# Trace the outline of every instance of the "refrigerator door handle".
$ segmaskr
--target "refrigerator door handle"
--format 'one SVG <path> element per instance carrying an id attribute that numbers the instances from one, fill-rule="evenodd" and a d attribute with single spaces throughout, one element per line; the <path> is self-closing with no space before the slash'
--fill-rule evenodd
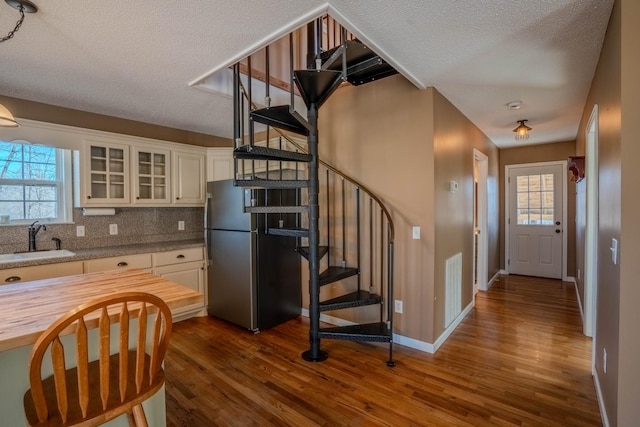
<path id="1" fill-rule="evenodd" d="M 205 252 L 205 259 L 207 260 L 207 264 L 209 267 L 212 263 L 212 260 L 210 251 L 209 246 L 210 248 L 209 235 L 209 229 L 208 218 L 210 207 L 211 197 L 212 199 L 211 193 L 207 192 L 206 197 L 204 211 L 204 230 Z"/>

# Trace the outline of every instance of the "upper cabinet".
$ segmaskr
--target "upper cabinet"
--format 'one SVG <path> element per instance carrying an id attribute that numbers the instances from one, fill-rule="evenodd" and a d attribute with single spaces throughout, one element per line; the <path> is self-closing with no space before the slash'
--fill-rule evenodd
<path id="1" fill-rule="evenodd" d="M 214 181 L 232 179 L 234 174 L 234 170 L 233 147 L 216 147 L 207 149 L 207 181 Z"/>
<path id="2" fill-rule="evenodd" d="M 170 191 L 170 187 L 171 155 L 169 150 L 151 149 L 133 146 L 133 174 L 134 182 L 133 186 L 134 196 L 133 203 L 137 205 L 147 205 L 161 203 L 166 204 L 171 202 Z"/>
<path id="3" fill-rule="evenodd" d="M 80 185 L 78 197 L 80 205 L 87 206 L 117 206 L 130 203 L 129 146 L 112 143 L 103 143 L 98 141 L 86 140 L 87 145 L 81 154 L 82 164 L 79 170 L 80 174 L 76 180 Z"/>
<path id="4" fill-rule="evenodd" d="M 174 174 L 173 175 L 174 203 L 181 205 L 202 205 L 205 201 L 205 152 L 198 153 L 190 151 L 173 151 Z"/>
<path id="5" fill-rule="evenodd" d="M 206 173 L 205 169 L 206 149 L 202 148 L 158 141 L 153 143 L 133 140 L 129 145 L 125 144 L 86 139 L 83 146 L 74 156 L 74 194 L 76 207 L 99 207 L 138 206 L 158 207 L 185 206 L 199 207 L 204 205 L 205 197 Z"/>

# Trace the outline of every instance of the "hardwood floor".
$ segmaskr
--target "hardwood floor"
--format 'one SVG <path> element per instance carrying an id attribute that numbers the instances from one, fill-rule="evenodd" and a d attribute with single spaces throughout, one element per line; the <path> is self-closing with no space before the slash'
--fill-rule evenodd
<path id="1" fill-rule="evenodd" d="M 386 368 L 387 346 L 327 340 L 321 346 L 331 354 L 327 361 L 316 364 L 303 361 L 299 354 L 308 347 L 307 321 L 302 317 L 256 335 L 213 318 L 195 318 L 176 324 L 166 362 L 168 426 L 564 426 L 600 426 L 601 422 L 590 367 L 591 340 L 582 335 L 574 285 L 546 279 L 504 276 L 486 293 L 477 293 L 476 306 L 435 355 L 395 345 L 396 368 Z"/>

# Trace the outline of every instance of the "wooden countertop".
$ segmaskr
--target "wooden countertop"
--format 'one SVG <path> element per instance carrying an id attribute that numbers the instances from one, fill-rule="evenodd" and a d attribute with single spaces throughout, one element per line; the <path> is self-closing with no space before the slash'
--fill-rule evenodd
<path id="1" fill-rule="evenodd" d="M 139 270 L 116 271 L 110 271 L 70 276 L 0 286 L 0 352 L 35 343 L 39 335 L 58 318 L 71 309 L 94 298 L 107 294 L 125 291 L 136 291 L 153 293 L 163 299 L 172 310 L 183 306 L 204 302 L 204 296 L 196 291 L 176 284 L 164 278 Z"/>

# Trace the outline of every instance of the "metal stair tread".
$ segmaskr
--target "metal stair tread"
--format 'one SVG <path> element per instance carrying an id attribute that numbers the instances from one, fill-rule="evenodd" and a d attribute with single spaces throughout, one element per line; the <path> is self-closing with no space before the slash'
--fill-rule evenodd
<path id="1" fill-rule="evenodd" d="M 249 145 L 245 145 L 234 149 L 234 159 L 266 160 L 281 161 L 289 161 L 310 162 L 312 158 L 311 154 L 290 151 L 255 145 L 253 146 Z"/>
<path id="2" fill-rule="evenodd" d="M 385 322 L 378 322 L 376 323 L 360 324 L 345 326 L 341 326 L 326 328 L 320 328 L 319 333 L 321 338 L 357 341 L 388 342 L 392 342 L 392 335 Z"/>
<path id="3" fill-rule="evenodd" d="M 308 237 L 309 233 L 308 229 L 292 227 L 293 228 L 279 228 L 273 227 L 275 228 L 267 228 L 267 234 L 274 235 L 293 237 Z"/>
<path id="4" fill-rule="evenodd" d="M 319 286 L 322 286 L 359 274 L 359 268 L 348 267 L 330 266 L 319 275 Z"/>
<path id="5" fill-rule="evenodd" d="M 278 189 L 301 188 L 306 188 L 309 186 L 309 182 L 306 180 L 282 180 L 272 179 L 253 178 L 249 179 L 238 179 L 234 180 L 234 185 L 247 188 L 261 188 Z"/>
<path id="6" fill-rule="evenodd" d="M 277 128 L 286 130 L 305 136 L 309 135 L 308 123 L 301 122 L 299 115 L 292 114 L 288 105 L 284 105 L 261 109 L 250 112 L 250 118 L 255 121 L 261 123 Z"/>
<path id="7" fill-rule="evenodd" d="M 320 302 L 319 306 L 321 311 L 327 311 L 371 305 L 380 304 L 382 300 L 381 296 L 369 292 L 364 290 L 359 290 L 354 292 Z"/>
<path id="8" fill-rule="evenodd" d="M 318 109 L 342 82 L 342 72 L 333 70 L 295 70 L 293 78 L 308 109 L 311 104 L 315 104 Z"/>
<path id="9" fill-rule="evenodd" d="M 297 253 L 306 259 L 309 260 L 310 253 L 309 250 L 310 248 L 307 246 L 302 246 L 295 249 Z M 319 246 L 319 257 L 320 259 L 325 255 L 327 254 L 329 249 L 328 246 Z"/>
<path id="10" fill-rule="evenodd" d="M 381 58 L 373 51 L 357 40 L 348 40 L 346 44 L 347 68 L 347 81 L 354 85 L 359 85 L 393 75 L 398 73 L 395 69 Z M 342 66 L 341 56 L 342 45 L 337 47 L 322 54 L 323 68 L 330 70 L 341 70 Z"/>

